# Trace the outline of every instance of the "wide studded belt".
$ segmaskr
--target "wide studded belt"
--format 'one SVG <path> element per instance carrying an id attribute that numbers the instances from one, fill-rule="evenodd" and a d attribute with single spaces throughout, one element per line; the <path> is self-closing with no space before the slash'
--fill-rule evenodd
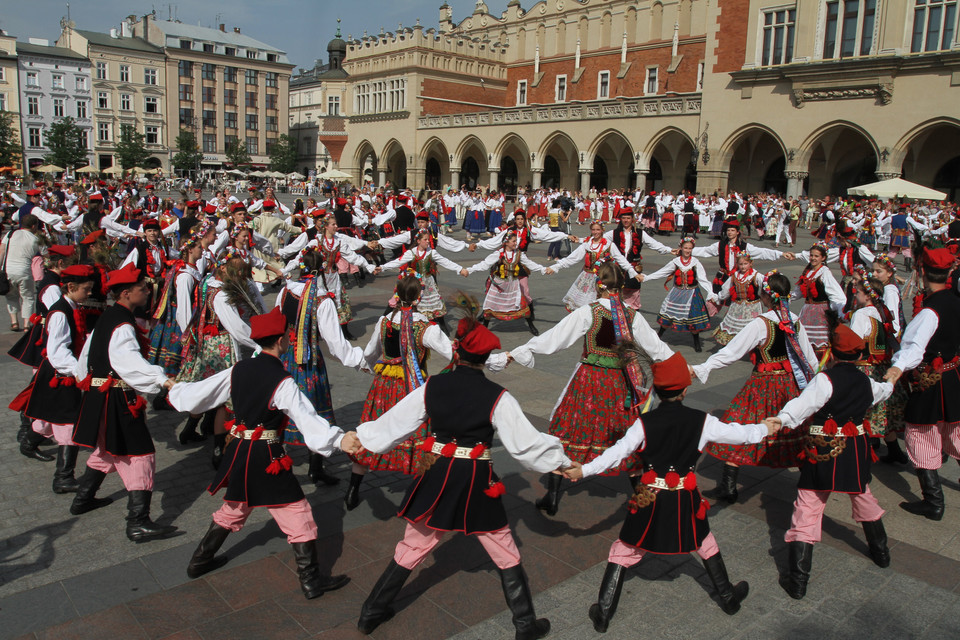
<path id="1" fill-rule="evenodd" d="M 91 388 L 97 388 L 105 384 L 109 381 L 112 383 L 111 387 L 127 390 L 132 390 L 131 386 L 119 379 L 115 378 L 100 378 L 92 377 L 90 383 Z"/>
<path id="2" fill-rule="evenodd" d="M 863 425 L 845 425 L 842 429 L 835 427 L 832 429 L 833 433 L 828 432 L 823 425 L 811 425 L 809 428 L 809 435 L 814 436 L 836 437 L 841 436 L 851 437 L 865 435 L 871 435 L 864 429 Z M 856 433 L 849 432 L 851 427 L 856 429 Z M 847 433 L 843 432 L 847 429 Z"/>
<path id="3" fill-rule="evenodd" d="M 238 439 L 253 440 L 259 440 L 264 441 L 269 444 L 275 444 L 280 442 L 280 432 L 276 430 L 271 430 L 243 429 L 242 427 L 232 426 L 229 431 L 230 435 Z"/>
<path id="4" fill-rule="evenodd" d="M 459 447 L 458 445 L 452 455 L 447 457 L 488 461 L 492 459 L 491 453 L 489 448 L 485 448 L 482 454 L 476 457 L 471 457 L 472 447 Z M 439 442 L 434 442 L 430 452 L 438 455 L 442 455 L 442 450 L 445 445 Z"/>

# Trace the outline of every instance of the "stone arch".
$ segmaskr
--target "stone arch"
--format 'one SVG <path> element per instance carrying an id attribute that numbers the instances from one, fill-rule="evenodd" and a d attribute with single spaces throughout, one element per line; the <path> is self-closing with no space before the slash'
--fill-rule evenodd
<path id="1" fill-rule="evenodd" d="M 583 14 L 578 21 L 578 40 L 580 40 L 582 48 L 586 49 L 590 48 L 589 37 L 589 20 L 587 16 Z"/>
<path id="2" fill-rule="evenodd" d="M 605 11 L 601 17 L 600 38 L 600 47 L 604 48 L 613 46 L 612 39 L 612 15 L 610 11 Z"/>
<path id="3" fill-rule="evenodd" d="M 782 140 L 774 131 L 762 125 L 755 124 L 743 127 L 732 134 L 725 140 L 720 152 L 719 166 L 728 169 L 728 190 L 743 193 L 771 192 L 787 193 L 787 181 L 785 173 L 788 155 Z"/>
<path id="4" fill-rule="evenodd" d="M 554 186 L 572 189 L 578 189 L 578 171 L 580 163 L 577 145 L 567 133 L 560 131 L 555 131 L 547 136 L 537 152 L 534 166 L 544 172 L 541 184 L 545 186 Z M 553 177 L 553 171 L 549 172 L 551 180 L 547 180 L 548 176 L 546 170 L 554 167 L 557 175 Z M 550 158 L 554 163 L 547 162 Z"/>
<path id="5" fill-rule="evenodd" d="M 960 131 L 960 120 L 948 117 L 940 117 L 925 122 L 915 127 L 903 136 L 892 151 L 882 170 L 883 173 L 895 173 L 898 169 L 905 179 L 947 192 L 949 200 L 953 201 L 960 190 Z M 884 149 L 881 153 L 881 162 L 883 159 Z"/>
<path id="6" fill-rule="evenodd" d="M 680 0 L 678 8 L 678 18 L 679 36 L 687 36 L 691 33 L 692 10 L 692 0 Z"/>
<path id="7" fill-rule="evenodd" d="M 560 16 L 556 30 L 555 49 L 554 54 L 561 55 L 567 51 L 567 44 L 566 40 L 567 36 L 567 25 L 565 20 Z"/>
<path id="8" fill-rule="evenodd" d="M 451 184 L 450 156 L 445 144 L 438 137 L 433 136 L 422 145 L 420 153 L 420 164 L 425 170 L 424 182 L 427 187 L 433 189 L 441 189 L 444 185 Z"/>
<path id="9" fill-rule="evenodd" d="M 696 190 L 696 167 L 693 162 L 693 155 L 695 148 L 693 140 L 688 133 L 676 127 L 667 127 L 652 137 L 643 154 L 639 155 L 638 169 L 647 174 L 643 190 L 669 191 L 676 194 L 685 189 Z M 660 179 L 656 178 L 655 166 L 659 167 Z"/>
<path id="10" fill-rule="evenodd" d="M 469 135 L 460 142 L 454 155 L 454 160 L 461 172 L 460 182 L 473 189 L 479 184 L 487 185 L 489 176 L 488 170 L 488 155 L 485 147 L 479 138 L 474 135 Z"/>
<path id="11" fill-rule="evenodd" d="M 592 166 L 591 185 L 598 188 L 617 189 L 630 189 L 635 183 L 634 163 L 634 153 L 631 143 L 618 129 L 608 129 L 597 136 L 591 145 L 581 166 Z M 597 167 L 603 166 L 603 172 Z"/>
<path id="12" fill-rule="evenodd" d="M 395 139 L 391 139 L 386 144 L 380 156 L 381 162 L 380 171 L 392 185 L 397 188 L 406 188 L 407 184 L 407 178 L 408 160 L 402 145 Z M 385 184 L 383 180 L 379 180 L 378 184 Z"/>
<path id="13" fill-rule="evenodd" d="M 650 15 L 650 32 L 649 39 L 653 41 L 658 41 L 663 39 L 663 13 L 664 9 L 662 3 L 658 1 L 653 3 Z"/>
<path id="14" fill-rule="evenodd" d="M 494 166 L 498 167 L 500 172 L 500 178 L 497 186 L 503 191 L 509 194 L 515 194 L 520 188 L 532 183 L 530 156 L 529 147 L 523 137 L 515 133 L 509 133 L 498 143 L 492 155 Z"/>
<path id="15" fill-rule="evenodd" d="M 875 181 L 880 162 L 878 146 L 872 136 L 860 126 L 847 121 L 834 121 L 819 128 L 808 136 L 799 150 L 800 166 L 805 166 L 808 174 L 808 190 L 810 195 L 816 197 L 827 195 L 845 195 L 848 187 Z"/>
<path id="16" fill-rule="evenodd" d="M 357 145 L 354 157 L 354 166 L 357 167 L 361 184 L 364 182 L 367 176 L 373 181 L 377 181 L 378 177 L 379 164 L 377 154 L 372 144 L 368 140 L 364 139 Z"/>
<path id="17" fill-rule="evenodd" d="M 634 44 L 637 40 L 637 9 L 634 5 L 627 8 L 625 16 L 625 31 L 628 37 L 628 44 Z"/>
<path id="18" fill-rule="evenodd" d="M 523 27 L 519 27 L 517 34 L 517 50 L 519 59 L 528 59 L 531 57 L 526 50 L 527 42 L 526 34 L 527 30 Z"/>

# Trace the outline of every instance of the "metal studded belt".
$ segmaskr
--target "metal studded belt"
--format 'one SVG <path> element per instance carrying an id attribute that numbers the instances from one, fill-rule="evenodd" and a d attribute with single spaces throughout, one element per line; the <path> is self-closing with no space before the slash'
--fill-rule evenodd
<path id="1" fill-rule="evenodd" d="M 486 448 L 482 454 L 475 458 L 471 458 L 472 447 L 456 447 L 455 451 L 451 457 L 465 459 L 473 459 L 485 461 L 491 460 L 492 458 L 489 448 Z M 438 455 L 442 455 L 441 452 L 444 446 L 444 443 L 435 442 L 432 447 L 431 452 Z"/>
<path id="2" fill-rule="evenodd" d="M 91 388 L 96 388 L 106 384 L 108 380 L 112 382 L 112 387 L 128 390 L 132 390 L 131 386 L 119 379 L 115 378 L 99 378 L 93 377 L 91 380 Z"/>
<path id="3" fill-rule="evenodd" d="M 275 430 L 262 430 L 256 439 L 264 441 L 270 444 L 275 444 L 280 442 L 279 431 Z M 256 430 L 247 428 L 242 431 L 235 426 L 230 428 L 230 435 L 238 439 L 253 440 Z"/>
<path id="4" fill-rule="evenodd" d="M 846 436 L 846 434 L 842 433 L 842 428 L 838 427 L 836 432 L 831 434 L 824 431 L 824 425 L 811 425 L 809 428 L 809 435 L 814 436 L 822 436 L 829 437 Z M 856 425 L 855 427 L 857 431 L 856 436 L 864 435 L 869 435 L 865 430 L 862 425 Z"/>

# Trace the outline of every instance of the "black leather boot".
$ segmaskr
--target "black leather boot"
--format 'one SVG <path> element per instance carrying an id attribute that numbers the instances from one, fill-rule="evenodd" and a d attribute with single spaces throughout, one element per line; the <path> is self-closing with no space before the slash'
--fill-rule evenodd
<path id="1" fill-rule="evenodd" d="M 392 559 L 364 602 L 358 622 L 358 630 L 365 635 L 372 633 L 378 626 L 392 618 L 395 612 L 390 605 L 394 600 L 412 571 L 399 565 Z"/>
<path id="2" fill-rule="evenodd" d="M 214 431 L 216 419 L 217 410 L 213 410 L 204 412 L 200 428 L 200 433 L 205 436 L 210 436 L 214 435 Z"/>
<path id="3" fill-rule="evenodd" d="M 878 567 L 885 568 L 889 567 L 891 559 L 888 545 L 888 541 L 882 519 L 868 522 L 866 521 L 861 523 L 868 543 L 870 555 L 873 561 Z"/>
<path id="4" fill-rule="evenodd" d="M 317 540 L 313 540 L 305 542 L 292 543 L 301 589 L 306 599 L 313 599 L 328 591 L 336 590 L 346 585 L 351 580 L 345 575 L 323 575 L 320 570 L 318 561 Z"/>
<path id="5" fill-rule="evenodd" d="M 598 601 L 590 607 L 588 615 L 593 624 L 595 630 L 600 633 L 605 633 L 613 616 L 616 612 L 622 589 L 626 568 L 619 564 L 608 562 L 599 590 Z"/>
<path id="6" fill-rule="evenodd" d="M 181 445 L 186 445 L 192 442 L 203 442 L 207 437 L 196 432 L 202 416 L 195 417 L 191 415 L 188 419 L 183 428 L 178 436 L 178 440 Z"/>
<path id="7" fill-rule="evenodd" d="M 150 505 L 153 491 L 144 490 L 134 490 L 128 492 L 128 511 L 126 529 L 126 534 L 129 540 L 138 543 L 165 538 L 177 531 L 176 526 L 162 526 L 155 523 L 150 519 Z"/>
<path id="8" fill-rule="evenodd" d="M 350 331 L 347 324 L 341 324 L 341 330 L 344 338 L 350 341 L 355 341 L 357 338 Z"/>
<path id="9" fill-rule="evenodd" d="M 79 448 L 76 444 L 58 447 L 57 466 L 54 476 L 52 488 L 54 493 L 60 494 L 76 492 L 80 486 L 74 476 L 74 472 Z"/>
<path id="10" fill-rule="evenodd" d="M 527 317 L 526 321 L 528 325 L 528 328 L 532 335 L 539 336 L 540 334 L 539 330 L 535 327 L 534 323 L 534 319 L 531 317 Z"/>
<path id="11" fill-rule="evenodd" d="M 333 486 L 339 484 L 340 479 L 327 473 L 324 468 L 324 462 L 325 458 L 320 454 L 310 452 L 308 475 L 310 479 L 315 485 L 324 484 L 328 486 Z"/>
<path id="12" fill-rule="evenodd" d="M 805 595 L 812 565 L 813 544 L 799 541 L 788 542 L 788 572 L 779 578 L 779 585 L 794 599 L 802 599 Z"/>
<path id="13" fill-rule="evenodd" d="M 350 482 L 345 495 L 344 502 L 345 506 L 348 511 L 351 511 L 357 507 L 360 502 L 359 489 L 364 477 L 364 474 L 352 473 L 351 474 Z"/>
<path id="14" fill-rule="evenodd" d="M 25 456 L 40 461 L 45 462 L 54 461 L 54 457 L 42 452 L 38 449 L 39 445 L 44 441 L 45 437 L 35 432 L 31 428 L 26 434 L 23 440 L 20 444 L 20 453 Z"/>
<path id="15" fill-rule="evenodd" d="M 720 602 L 721 609 L 728 615 L 734 615 L 740 610 L 742 601 L 746 598 L 749 591 L 749 584 L 745 581 L 740 582 L 735 585 L 731 585 L 721 554 L 719 552 L 702 560 L 704 566 L 717 592 Z"/>
<path id="16" fill-rule="evenodd" d="M 195 551 L 187 567 L 187 575 L 191 578 L 197 578 L 226 564 L 228 559 L 225 555 L 215 556 L 230 533 L 230 529 L 219 526 L 215 522 L 211 522 L 210 526 Z"/>
<path id="17" fill-rule="evenodd" d="M 693 339 L 694 348 L 695 352 L 702 352 L 702 348 L 699 333 L 692 333 Z"/>
<path id="18" fill-rule="evenodd" d="M 154 398 L 152 402 L 153 409 L 156 411 L 173 411 L 174 409 L 167 400 L 168 396 L 168 390 L 164 388 Z"/>
<path id="19" fill-rule="evenodd" d="M 900 507 L 910 513 L 923 516 L 931 520 L 938 521 L 942 519 L 944 511 L 944 496 L 937 469 L 916 469 L 921 488 L 922 500 L 914 502 L 901 502 Z"/>
<path id="20" fill-rule="evenodd" d="M 512 620 L 516 631 L 515 636 L 516 640 L 535 640 L 548 636 L 550 629 L 550 620 L 536 618 L 528 581 L 521 563 L 516 566 L 500 570 L 501 579 L 504 596 L 508 606 L 512 613 Z"/>
<path id="21" fill-rule="evenodd" d="M 887 447 L 887 453 L 881 457 L 881 461 L 885 463 L 891 464 L 895 463 L 904 464 L 908 463 L 908 457 L 899 445 L 899 439 L 897 439 L 886 443 Z"/>
<path id="22" fill-rule="evenodd" d="M 70 508 L 70 513 L 74 515 L 80 515 L 112 503 L 112 499 L 108 498 L 100 498 L 94 497 L 106 476 L 106 473 L 93 469 L 87 466 L 84 474 L 79 481 L 79 485 L 75 496 Z"/>
<path id="23" fill-rule="evenodd" d="M 559 506 L 561 485 L 562 477 L 555 474 L 549 474 L 547 491 L 546 495 L 535 502 L 535 506 L 550 516 L 556 515 Z"/>
<path id="24" fill-rule="evenodd" d="M 728 464 L 724 464 L 721 478 L 715 489 L 709 492 L 709 496 L 717 500 L 722 500 L 732 504 L 736 502 L 739 496 L 737 484 L 739 468 Z"/>
<path id="25" fill-rule="evenodd" d="M 221 463 L 226 445 L 226 440 L 227 434 L 223 433 L 221 434 L 214 434 L 214 445 L 211 457 L 211 463 L 214 469 L 217 470 Z"/>
<path id="26" fill-rule="evenodd" d="M 18 444 L 22 443 L 32 428 L 32 421 L 22 412 L 18 415 L 20 415 L 21 422 L 18 430 L 17 439 Z"/>

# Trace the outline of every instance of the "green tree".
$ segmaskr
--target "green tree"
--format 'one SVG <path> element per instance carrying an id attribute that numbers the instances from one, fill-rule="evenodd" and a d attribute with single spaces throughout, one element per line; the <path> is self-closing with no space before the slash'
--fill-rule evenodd
<path id="1" fill-rule="evenodd" d="M 18 128 L 19 123 L 14 121 L 13 114 L 6 111 L 0 111 L 0 166 L 8 166 L 19 167 L 22 161 L 22 145 L 20 139 Z"/>
<path id="2" fill-rule="evenodd" d="M 172 162 L 174 168 L 181 171 L 196 170 L 202 159 L 203 154 L 198 145 L 196 137 L 192 131 L 182 128 L 175 142 L 179 152 L 173 157 Z"/>
<path id="3" fill-rule="evenodd" d="M 121 127 L 120 136 L 116 146 L 116 150 L 115 155 L 120 166 L 125 170 L 137 166 L 142 166 L 148 156 L 148 152 L 145 147 L 145 138 L 143 134 L 139 133 L 133 125 L 123 124 Z"/>
<path id="4" fill-rule="evenodd" d="M 51 152 L 45 157 L 45 161 L 65 168 L 73 168 L 88 164 L 88 151 L 83 142 L 83 130 L 75 124 L 74 118 L 68 116 L 60 119 L 53 123 L 44 133 L 45 144 Z"/>
<path id="5" fill-rule="evenodd" d="M 282 134 L 276 140 L 271 150 L 270 157 L 270 165 L 273 170 L 287 174 L 294 171 L 297 163 L 297 150 L 295 141 L 290 135 Z"/>
<path id="6" fill-rule="evenodd" d="M 227 160 L 237 167 L 250 163 L 252 159 L 245 146 L 239 139 L 234 139 L 226 147 L 225 153 Z"/>

